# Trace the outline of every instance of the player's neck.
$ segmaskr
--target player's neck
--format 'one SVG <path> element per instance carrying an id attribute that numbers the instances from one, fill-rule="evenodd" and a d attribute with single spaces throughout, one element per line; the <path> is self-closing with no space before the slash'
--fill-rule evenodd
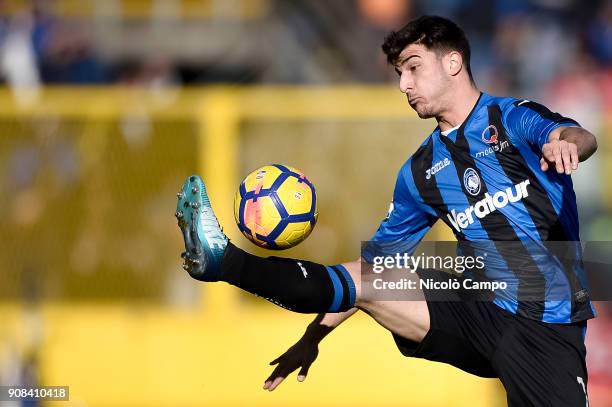
<path id="1" fill-rule="evenodd" d="M 464 89 L 459 89 L 450 96 L 449 100 L 454 101 L 449 104 L 449 108 L 436 117 L 440 130 L 445 131 L 460 126 L 465 121 L 477 102 L 480 96 L 480 90 L 470 84 L 469 86 Z"/>

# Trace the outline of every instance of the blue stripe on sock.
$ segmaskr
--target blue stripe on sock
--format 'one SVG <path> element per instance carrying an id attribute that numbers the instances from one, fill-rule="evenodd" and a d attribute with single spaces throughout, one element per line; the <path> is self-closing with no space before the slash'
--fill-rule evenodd
<path id="1" fill-rule="evenodd" d="M 341 283 L 335 271 L 330 268 L 332 267 L 325 266 L 326 269 L 332 282 L 334 290 L 334 298 L 328 312 L 338 312 L 342 299 L 342 293 L 343 291 Z"/>
<path id="2" fill-rule="evenodd" d="M 340 270 L 346 281 L 348 285 L 349 291 L 349 302 L 348 304 L 351 309 L 355 304 L 356 290 L 354 282 L 351 276 L 343 265 L 336 265 L 337 269 Z"/>

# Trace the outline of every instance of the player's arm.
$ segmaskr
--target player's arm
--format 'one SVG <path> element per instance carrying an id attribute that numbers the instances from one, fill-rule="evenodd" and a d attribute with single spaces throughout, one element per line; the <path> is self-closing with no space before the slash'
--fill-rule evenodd
<path id="1" fill-rule="evenodd" d="M 564 173 L 568 175 L 578 168 L 578 163 L 587 159 L 597 150 L 597 142 L 595 136 L 583 128 L 571 126 L 563 126 L 555 129 L 549 134 L 548 143 L 544 144 L 542 148 L 542 157 L 540 163 L 542 170 L 546 171 L 554 166 L 558 173 Z"/>
<path id="2" fill-rule="evenodd" d="M 305 380 L 311 365 L 318 356 L 318 344 L 336 327 L 351 316 L 356 313 L 357 308 L 353 308 L 347 311 L 339 313 L 335 313 L 319 314 L 308 326 L 305 332 L 301 338 L 283 354 L 271 362 L 270 365 L 277 365 L 273 372 L 266 380 L 263 389 L 272 391 L 290 374 L 299 368 L 297 380 L 301 382 Z"/>
<path id="3" fill-rule="evenodd" d="M 578 168 L 578 163 L 590 157 L 597 150 L 597 143 L 594 135 L 584 129 L 574 120 L 553 112 L 544 106 L 532 101 L 525 100 L 514 102 L 512 107 L 508 110 L 505 119 L 506 125 L 513 135 L 541 153 L 540 165 L 542 170 L 546 171 L 553 168 L 560 174 L 569 174 Z"/>

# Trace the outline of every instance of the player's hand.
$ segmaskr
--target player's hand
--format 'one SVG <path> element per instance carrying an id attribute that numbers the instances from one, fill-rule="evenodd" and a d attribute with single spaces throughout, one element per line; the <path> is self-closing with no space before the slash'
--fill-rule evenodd
<path id="1" fill-rule="evenodd" d="M 542 157 L 540 161 L 541 169 L 546 171 L 554 167 L 559 174 L 566 173 L 564 174 L 569 175 L 578 168 L 579 159 L 577 145 L 563 140 L 553 140 L 543 146 L 542 151 Z"/>
<path id="2" fill-rule="evenodd" d="M 283 354 L 271 362 L 270 365 L 277 365 L 273 372 L 266 380 L 262 389 L 272 391 L 290 374 L 297 369 L 301 368 L 296 379 L 301 382 L 305 380 L 311 365 L 318 356 L 318 343 L 307 339 L 303 337 Z"/>

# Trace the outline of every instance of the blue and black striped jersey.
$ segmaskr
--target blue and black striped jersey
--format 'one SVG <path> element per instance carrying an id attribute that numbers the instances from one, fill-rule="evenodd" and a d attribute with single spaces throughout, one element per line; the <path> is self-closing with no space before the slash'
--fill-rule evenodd
<path id="1" fill-rule="evenodd" d="M 551 131 L 561 126 L 579 126 L 574 120 L 561 116 L 534 102 L 505 97 L 494 97 L 483 93 L 462 125 L 445 136 L 437 127 L 400 169 L 395 188 L 390 215 L 383 221 L 372 240 L 415 242 L 419 242 L 439 218 L 450 227 L 459 241 L 523 242 L 525 253 L 529 252 L 529 244 L 554 241 L 579 242 L 579 227 L 575 194 L 570 176 L 552 170 L 545 172 L 540 169 L 541 151 Z M 580 261 L 569 264 L 543 264 L 532 256 L 510 255 L 505 251 L 499 250 L 504 267 L 485 271 L 486 277 L 491 280 L 509 282 L 513 288 L 494 300 L 495 304 L 508 311 L 534 319 L 552 323 L 568 323 L 593 318 L 594 311 L 586 290 L 586 280 Z M 521 292 L 537 292 L 542 301 L 521 301 Z M 530 270 L 528 278 L 523 278 L 526 270 Z M 564 297 L 559 292 L 568 292 Z"/>

